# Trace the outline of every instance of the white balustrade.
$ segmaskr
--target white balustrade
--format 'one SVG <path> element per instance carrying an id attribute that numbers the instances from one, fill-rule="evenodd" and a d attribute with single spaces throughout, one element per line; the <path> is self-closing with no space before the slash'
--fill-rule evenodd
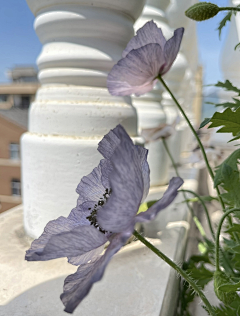
<path id="1" fill-rule="evenodd" d="M 43 45 L 42 51 L 37 61 L 39 69 L 39 78 L 42 85 L 38 91 L 35 102 L 31 105 L 29 117 L 29 131 L 22 136 L 22 169 L 24 212 L 24 223 L 26 232 L 33 237 L 39 236 L 48 221 L 61 215 L 67 216 L 76 203 L 77 196 L 75 189 L 81 178 L 89 173 L 98 164 L 101 157 L 97 150 L 97 145 L 100 140 L 108 131 L 119 123 L 123 125 L 132 137 L 137 137 L 137 115 L 129 97 L 116 97 L 110 96 L 106 88 L 106 82 L 107 74 L 114 64 L 121 58 L 121 54 L 128 42 L 134 34 L 133 23 L 140 16 L 145 0 L 32 0 L 26 0 L 35 17 L 35 29 L 38 36 Z"/>
<path id="2" fill-rule="evenodd" d="M 239 48 L 234 49 L 236 45 L 240 42 L 240 16 L 238 12 L 237 15 L 233 15 L 230 24 L 229 22 L 229 27 L 226 39 L 225 40 L 224 45 L 221 56 L 221 66 L 223 74 L 224 80 L 229 80 L 236 86 L 240 87 L 240 64 L 239 59 L 240 53 Z M 240 0 L 229 0 L 229 6 L 235 6 L 240 5 Z M 223 92 L 222 97 L 224 94 L 226 98 L 226 96 L 231 94 Z"/>
<path id="3" fill-rule="evenodd" d="M 173 85 L 173 89 L 175 89 L 175 93 L 192 124 L 195 124 L 193 105 L 193 101 L 196 96 L 196 74 L 198 67 L 198 50 L 197 45 L 196 22 L 186 17 L 185 14 L 186 9 L 198 1 L 194 0 L 173 0 L 167 10 L 167 16 L 169 21 L 169 25 L 174 29 L 184 26 L 185 30 L 178 58 L 175 63 L 172 71 L 167 74 L 166 78 L 170 86 Z M 192 133 L 183 118 L 177 128 L 178 132 L 172 140 L 171 149 L 176 151 L 175 154 L 178 159 L 178 163 L 180 163 L 180 153 L 183 151 L 189 150 L 189 146 L 192 142 Z"/>
<path id="4" fill-rule="evenodd" d="M 220 63 L 224 81 L 229 79 L 233 85 L 240 88 L 240 64 L 239 60 L 240 56 L 240 51 L 238 47 L 235 51 L 235 47 L 240 41 L 240 14 L 238 13 L 232 16 L 231 21 L 228 26 L 228 29 L 223 48 L 221 52 L 220 59 Z M 212 137 L 212 142 L 222 147 L 226 147 L 230 148 L 234 151 L 234 143 L 236 142 L 225 144 L 232 139 L 231 134 L 214 134 Z M 219 103 L 224 103 L 230 101 L 232 101 L 232 97 L 236 96 L 236 93 L 230 91 L 226 91 L 220 88 L 218 94 L 220 99 Z M 229 0 L 229 6 L 235 6 L 240 5 L 240 0 Z"/>
<path id="5" fill-rule="evenodd" d="M 166 123 L 167 119 L 167 116 L 161 103 L 162 99 L 163 87 L 158 83 L 154 90 L 141 97 L 133 97 L 133 105 L 137 110 L 138 116 L 140 133 L 142 129 L 155 128 Z M 150 173 L 151 185 L 153 186 L 166 184 L 168 182 L 169 168 L 169 159 L 163 145 L 162 140 L 159 140 L 145 144 L 145 147 L 149 149 L 148 161 L 150 166 Z M 172 31 L 169 27 L 165 15 L 165 11 L 171 0 L 160 1 L 152 0 L 148 0 L 145 6 L 141 16 L 136 22 L 134 27 L 136 31 L 149 21 L 152 20 L 162 29 L 164 36 L 170 38 L 172 35 Z"/>

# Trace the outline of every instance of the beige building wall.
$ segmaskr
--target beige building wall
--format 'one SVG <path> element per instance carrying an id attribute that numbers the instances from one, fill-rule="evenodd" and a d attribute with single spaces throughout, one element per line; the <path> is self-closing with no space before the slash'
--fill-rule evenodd
<path id="1" fill-rule="evenodd" d="M 19 126 L 4 118 L 0 116 L 0 200 L 1 204 L 0 208 L 0 212 L 3 212 L 21 203 L 21 198 L 18 196 L 12 196 L 12 180 L 17 180 L 21 181 L 21 177 L 20 160 L 15 160 L 11 159 L 10 154 L 10 143 L 19 144 L 21 135 L 26 131 L 23 127 Z"/>

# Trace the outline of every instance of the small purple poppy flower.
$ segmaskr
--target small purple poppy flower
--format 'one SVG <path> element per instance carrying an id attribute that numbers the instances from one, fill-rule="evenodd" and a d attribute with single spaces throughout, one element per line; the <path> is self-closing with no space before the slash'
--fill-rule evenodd
<path id="1" fill-rule="evenodd" d="M 108 263 L 112 257 L 126 242 L 131 236 L 136 222 L 146 222 L 155 218 L 159 211 L 167 207 L 176 197 L 178 188 L 183 184 L 183 180 L 177 177 L 171 179 L 169 186 L 161 199 L 143 213 L 137 214 L 141 201 L 145 199 L 149 190 L 149 167 L 147 161 L 147 150 L 134 144 L 122 126 L 119 125 L 105 136 L 99 144 L 98 149 L 104 158 L 96 168 L 87 176 L 83 177 L 76 190 L 79 195 L 76 206 L 67 218 L 61 217 L 48 223 L 40 237 L 32 243 L 31 247 L 26 253 L 26 261 L 43 261 L 67 256 L 69 263 L 79 266 L 77 272 L 67 277 L 64 283 L 64 291 L 61 297 L 66 312 L 72 313 L 77 306 L 89 292 L 93 284 L 101 279 Z M 110 243 L 104 252 L 106 242 Z"/>
<path id="2" fill-rule="evenodd" d="M 107 85 L 110 94 L 118 96 L 124 96 L 134 94 L 137 96 L 144 94 L 152 90 L 156 82 L 156 78 L 160 75 L 162 76 L 169 71 L 178 53 L 184 31 L 184 28 L 179 28 L 174 31 L 174 36 L 167 41 L 163 35 L 162 31 L 153 21 L 149 21 L 141 28 L 137 31 L 137 35 L 132 38 L 123 52 L 122 56 L 123 58 L 113 67 L 108 76 Z"/>

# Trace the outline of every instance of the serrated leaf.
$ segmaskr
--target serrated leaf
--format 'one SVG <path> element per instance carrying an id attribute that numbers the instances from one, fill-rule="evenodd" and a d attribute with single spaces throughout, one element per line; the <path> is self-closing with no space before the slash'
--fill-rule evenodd
<path id="1" fill-rule="evenodd" d="M 240 177 L 238 167 L 240 156 L 240 149 L 234 151 L 223 163 L 216 168 L 216 172 L 214 178 L 214 187 L 221 185 L 224 189 L 227 192 L 222 194 L 222 196 L 226 202 L 230 205 L 234 207 L 240 207 Z"/>
<path id="2" fill-rule="evenodd" d="M 229 233 L 237 232 L 240 233 L 240 224 L 238 224 L 234 223 L 232 227 L 231 227 L 224 232 Z"/>
<path id="3" fill-rule="evenodd" d="M 229 165 L 233 170 L 238 171 L 238 166 L 240 158 L 240 149 L 238 149 L 234 151 L 228 158 L 224 160 L 222 164 L 219 165 L 216 169 L 216 173 L 214 181 L 214 187 L 222 183 L 223 179 L 222 174 L 221 176 L 223 165 L 225 164 Z"/>
<path id="4" fill-rule="evenodd" d="M 218 83 L 214 85 L 217 87 L 219 87 L 223 88 L 228 91 L 231 91 L 236 92 L 239 96 L 240 94 L 240 89 L 239 89 L 232 84 L 229 80 L 227 80 L 224 82 L 218 81 Z"/>
<path id="5" fill-rule="evenodd" d="M 240 254 L 236 253 L 235 253 L 232 259 L 233 265 L 234 268 L 238 270 L 240 269 Z"/>
<path id="6" fill-rule="evenodd" d="M 240 254 L 240 245 L 233 247 L 232 249 L 235 253 Z"/>
<path id="7" fill-rule="evenodd" d="M 222 186 L 227 192 L 228 193 L 223 193 L 222 196 L 223 197 L 225 201 L 227 201 L 229 205 L 233 205 L 235 207 L 240 207 L 240 193 L 239 195 L 240 189 L 240 183 L 239 172 L 235 170 L 232 169 L 229 165 L 225 164 L 223 166 L 222 173 L 224 180 L 224 184 L 223 182 Z"/>
<path id="8" fill-rule="evenodd" d="M 225 27 L 227 22 L 229 21 L 230 23 L 232 15 L 232 11 L 229 11 L 222 20 L 221 20 L 217 29 L 219 32 L 219 38 L 221 37 L 221 33 L 224 26 Z"/>
<path id="9" fill-rule="evenodd" d="M 219 307 L 214 307 L 214 308 L 216 315 L 217 316 L 239 316 L 238 311 L 235 309 L 233 309 L 229 307 L 224 305 L 220 305 Z"/>
<path id="10" fill-rule="evenodd" d="M 222 172 L 223 168 L 225 164 L 229 165 L 232 169 L 238 172 L 238 167 L 240 156 L 240 149 L 238 149 L 232 153 L 225 161 L 216 168 L 216 173 L 214 179 L 214 187 L 215 187 L 223 183 L 224 181 L 223 175 Z"/>
<path id="11" fill-rule="evenodd" d="M 238 291 L 240 288 L 240 282 L 234 284 L 230 283 L 221 285 L 218 289 L 221 291 L 226 292 L 226 293 Z"/>
<path id="12" fill-rule="evenodd" d="M 236 99 L 237 98 L 231 98 L 235 101 L 234 102 L 230 102 L 215 104 L 216 107 L 230 108 L 235 111 L 236 110 L 240 107 L 240 100 Z"/>
<path id="13" fill-rule="evenodd" d="M 191 268 L 191 270 L 189 270 L 191 277 L 196 281 L 197 285 L 201 286 L 202 288 L 212 280 L 213 276 L 213 272 L 207 269 L 206 269 L 204 265 L 202 265 L 200 266 Z"/>
<path id="14" fill-rule="evenodd" d="M 240 132 L 240 109 L 239 107 L 236 111 L 232 111 L 229 107 L 223 112 L 222 113 L 218 112 L 214 113 L 213 117 L 208 121 L 212 123 L 211 124 L 208 128 L 222 127 L 216 132 L 221 133 L 232 133 L 232 134 L 235 138 L 236 139 L 240 138 L 240 136 L 238 136 Z"/>
<path id="15" fill-rule="evenodd" d="M 202 128 L 208 124 L 209 122 L 210 124 L 211 118 L 205 118 L 203 122 L 201 123 L 199 128 L 201 129 Z"/>

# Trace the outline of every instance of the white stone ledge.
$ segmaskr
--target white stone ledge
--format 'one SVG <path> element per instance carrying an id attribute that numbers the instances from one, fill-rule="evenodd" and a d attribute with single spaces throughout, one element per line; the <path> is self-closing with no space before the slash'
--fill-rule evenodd
<path id="1" fill-rule="evenodd" d="M 122 249 L 113 259 L 107 268 L 102 281 L 94 285 L 92 290 L 88 296 L 75 311 L 74 315 L 89 316 L 101 315 L 108 316 L 174 316 L 178 291 L 178 279 L 175 273 L 161 260 L 141 243 L 133 242 Z M 23 232 L 22 207 L 18 206 L 0 216 L 0 269 L 1 275 L 0 304 L 4 304 L 0 309 L 0 316 L 55 316 L 66 315 L 63 311 L 63 306 L 59 297 L 62 291 L 63 282 L 66 275 L 74 272 L 77 268 L 67 263 L 67 259 L 59 259 L 46 262 L 24 262 L 25 251 L 29 248 L 31 240 Z M 155 222 L 145 227 L 147 233 L 152 231 L 156 238 L 151 240 L 155 245 L 176 262 L 182 262 L 188 234 L 189 222 L 189 216 L 185 204 L 179 203 L 182 199 L 180 193 L 175 202 L 167 209 L 161 212 Z M 149 199 L 159 198 L 167 187 L 163 186 L 151 190 Z M 185 180 L 185 187 L 195 190 L 198 182 L 193 179 L 193 170 L 189 180 Z M 197 174 L 195 169 L 195 179 Z"/>

